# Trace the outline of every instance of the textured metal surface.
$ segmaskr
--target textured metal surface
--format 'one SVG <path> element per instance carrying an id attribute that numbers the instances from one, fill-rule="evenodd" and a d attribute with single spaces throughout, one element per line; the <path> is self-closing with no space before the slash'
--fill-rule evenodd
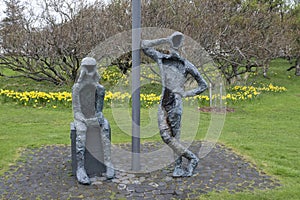
<path id="1" fill-rule="evenodd" d="M 76 164 L 73 163 L 73 168 L 76 168 L 76 177 L 80 184 L 90 184 L 91 182 L 89 176 L 101 175 L 103 171 L 106 171 L 106 177 L 109 179 L 113 178 L 114 174 L 113 166 L 111 162 L 110 149 L 110 129 L 108 121 L 104 117 L 102 112 L 105 94 L 105 90 L 103 86 L 99 84 L 100 77 L 97 71 L 96 60 L 87 56 L 82 61 L 80 70 L 80 74 L 77 81 L 73 86 L 72 93 L 72 102 L 74 117 L 74 128 L 77 129 L 70 132 L 76 134 L 71 135 L 72 141 L 72 150 L 75 142 L 75 158 L 72 154 L 72 158 L 76 160 Z M 74 155 L 74 151 L 71 151 Z"/>
<path id="2" fill-rule="evenodd" d="M 162 84 L 162 95 L 158 111 L 158 126 L 162 140 L 174 151 L 175 157 L 175 166 L 173 174 L 174 177 L 191 176 L 199 161 L 196 155 L 180 143 L 180 133 L 182 110 L 182 98 L 198 95 L 207 89 L 207 84 L 196 67 L 190 62 L 179 55 L 178 50 L 182 43 L 184 38 L 180 32 L 175 32 L 170 37 L 151 40 L 142 40 L 142 48 L 145 54 L 157 62 L 160 69 L 160 73 Z M 189 91 L 185 91 L 184 85 L 189 74 L 198 82 L 198 87 Z M 162 53 L 153 47 L 165 43 L 170 44 L 170 53 L 166 54 Z M 186 171 L 182 165 L 182 157 L 188 158 L 189 162 Z"/>

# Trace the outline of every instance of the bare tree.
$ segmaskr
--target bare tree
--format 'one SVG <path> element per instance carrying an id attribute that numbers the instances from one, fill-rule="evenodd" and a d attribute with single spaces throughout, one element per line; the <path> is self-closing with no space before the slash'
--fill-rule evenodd
<path id="1" fill-rule="evenodd" d="M 7 8 L 4 12 L 7 16 L 2 20 L 0 28 L 1 28 L 1 45 L 2 49 L 4 49 L 8 52 L 13 54 L 16 53 L 17 49 L 21 47 L 24 43 L 24 36 L 25 32 L 24 32 L 23 28 L 25 21 L 25 19 L 23 11 L 24 8 L 20 2 L 20 0 L 5 0 L 4 2 Z"/>
<path id="2" fill-rule="evenodd" d="M 186 1 L 173 0 L 165 1 L 152 0 L 145 2 L 143 10 L 143 23 L 147 26 L 155 26 L 169 28 L 181 31 L 199 42 L 211 55 L 220 68 L 228 82 L 231 83 L 237 79 L 241 79 L 242 74 L 246 78 L 248 73 L 255 72 L 262 68 L 262 73 L 266 78 L 270 60 L 278 56 L 279 50 L 283 45 L 281 38 L 285 30 L 282 29 L 281 15 L 283 11 L 284 2 L 280 0 L 270 1 L 252 1 L 250 0 L 240 1 L 218 0 Z"/>
<path id="3" fill-rule="evenodd" d="M 300 76 L 300 37 L 299 39 L 300 31 L 300 6 L 299 2 L 288 12 L 286 21 L 287 31 L 285 32 L 286 36 L 286 43 L 287 45 L 285 51 L 285 56 L 289 59 L 291 63 L 294 62 L 293 66 L 292 66 L 287 70 L 289 71 L 293 69 L 295 69 L 295 74 L 296 76 Z"/>
<path id="4" fill-rule="evenodd" d="M 143 27 L 152 27 L 167 28 L 180 31 L 198 41 L 212 57 L 229 83 L 233 83 L 237 80 L 247 79 L 249 73 L 260 72 L 266 77 L 269 67 L 269 62 L 273 59 L 279 57 L 283 51 L 292 58 L 299 58 L 299 6 L 294 4 L 292 8 L 286 5 L 283 0 L 262 0 L 258 1 L 248 0 L 239 1 L 221 0 L 163 0 L 142 0 L 142 17 Z M 58 84 L 72 84 L 75 79 L 79 65 L 79 61 L 91 51 L 94 47 L 107 38 L 123 31 L 131 30 L 131 0 L 112 0 L 110 4 L 106 5 L 99 0 L 91 4 L 86 0 L 44 0 L 39 2 L 43 12 L 35 16 L 33 10 L 28 18 L 22 13 L 23 7 L 18 0 L 5 0 L 7 7 L 7 17 L 1 23 L 0 32 L 2 39 L 0 44 L 3 50 L 0 56 L 0 67 L 5 67 L 17 71 L 16 76 L 24 76 L 39 81 L 48 81 Z M 131 56 L 127 54 L 113 60 L 113 64 L 117 64 L 124 73 L 131 67 Z M 294 67 L 299 70 L 299 60 Z"/>
<path id="5" fill-rule="evenodd" d="M 80 64 L 80 60 L 96 45 L 106 37 L 102 27 L 98 25 L 99 16 L 104 6 L 101 2 L 90 5 L 84 1 L 78 1 L 44 0 L 41 6 L 43 6 L 42 11 L 39 15 L 31 18 L 25 18 L 18 14 L 20 19 L 17 24 L 14 20 L 12 25 L 5 22 L 11 20 L 9 16 L 5 19 L 1 29 L 3 53 L 0 56 L 0 61 L 1 67 L 5 67 L 13 70 L 17 72 L 13 77 L 27 77 L 39 81 L 48 81 L 58 85 L 63 84 L 69 84 L 74 82 Z M 21 10 L 21 5 L 14 2 L 18 0 L 7 0 L 7 12 L 12 12 L 13 7 L 11 5 L 17 6 Z"/>

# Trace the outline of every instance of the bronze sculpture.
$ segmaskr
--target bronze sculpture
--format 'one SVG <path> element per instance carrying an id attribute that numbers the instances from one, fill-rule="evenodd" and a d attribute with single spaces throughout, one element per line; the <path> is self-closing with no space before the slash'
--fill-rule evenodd
<path id="1" fill-rule="evenodd" d="M 196 155 L 185 147 L 180 142 L 180 133 L 182 110 L 182 98 L 198 95 L 207 89 L 207 84 L 196 67 L 190 62 L 179 55 L 178 51 L 182 44 L 184 38 L 183 34 L 179 32 L 175 32 L 170 37 L 151 40 L 143 40 L 141 46 L 144 53 L 155 61 L 156 61 L 160 69 L 162 85 L 162 95 L 158 111 L 158 124 L 162 140 L 174 151 L 175 157 L 175 167 L 173 173 L 173 177 L 177 177 L 192 176 L 194 170 L 197 166 L 199 159 Z M 192 90 L 184 91 L 184 86 L 188 73 L 197 81 L 198 87 Z M 166 54 L 154 49 L 154 46 L 166 43 L 170 45 L 170 53 Z M 189 159 L 187 170 L 184 170 L 182 166 L 182 157 Z"/>
<path id="2" fill-rule="evenodd" d="M 80 69 L 80 73 L 78 79 L 74 85 L 72 89 L 72 102 L 74 117 L 74 122 L 76 130 L 76 157 L 77 165 L 76 176 L 79 183 L 84 184 L 90 184 L 91 182 L 88 176 L 84 165 L 85 164 L 86 137 L 88 126 L 100 126 L 99 132 L 102 143 L 103 148 L 104 160 L 104 164 L 106 167 L 106 175 L 107 179 L 112 179 L 115 173 L 113 166 L 111 162 L 110 139 L 110 128 L 109 123 L 104 117 L 102 111 L 104 102 L 105 90 L 103 86 L 99 84 L 100 76 L 97 71 L 96 62 L 95 58 L 87 57 L 82 60 Z"/>

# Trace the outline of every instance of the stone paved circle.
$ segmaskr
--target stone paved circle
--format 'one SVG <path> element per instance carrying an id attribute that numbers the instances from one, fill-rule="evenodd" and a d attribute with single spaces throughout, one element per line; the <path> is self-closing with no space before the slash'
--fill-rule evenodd
<path id="1" fill-rule="evenodd" d="M 213 150 L 205 157 L 201 159 L 199 164 L 195 171 L 194 176 L 187 178 L 172 178 L 172 172 L 173 166 L 170 165 L 150 173 L 133 173 L 118 171 L 116 173 L 116 178 L 108 181 L 103 177 L 92 177 L 92 185 L 86 186 L 78 184 L 73 175 L 72 177 L 71 160 L 71 150 L 70 146 L 56 145 L 32 149 L 25 149 L 17 163 L 9 168 L 11 169 L 0 177 L 0 199 L 75 199 L 115 199 L 194 199 L 204 194 L 214 191 L 221 191 L 226 190 L 230 192 L 251 191 L 255 189 L 264 190 L 272 189 L 280 186 L 279 181 L 257 170 L 254 165 L 248 162 L 228 148 L 223 145 L 217 144 Z M 142 145 L 142 149 L 148 150 L 162 144 L 149 142 Z M 193 143 L 190 147 L 192 151 L 196 152 L 202 142 L 198 141 Z M 126 148 L 130 149 L 130 144 L 121 144 L 122 148 Z"/>

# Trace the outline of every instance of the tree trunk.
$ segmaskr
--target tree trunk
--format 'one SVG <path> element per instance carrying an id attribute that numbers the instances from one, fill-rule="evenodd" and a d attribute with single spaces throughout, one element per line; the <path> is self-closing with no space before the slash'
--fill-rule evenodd
<path id="1" fill-rule="evenodd" d="M 296 76 L 300 76 L 300 55 L 297 59 L 295 67 L 296 67 L 295 74 Z"/>

